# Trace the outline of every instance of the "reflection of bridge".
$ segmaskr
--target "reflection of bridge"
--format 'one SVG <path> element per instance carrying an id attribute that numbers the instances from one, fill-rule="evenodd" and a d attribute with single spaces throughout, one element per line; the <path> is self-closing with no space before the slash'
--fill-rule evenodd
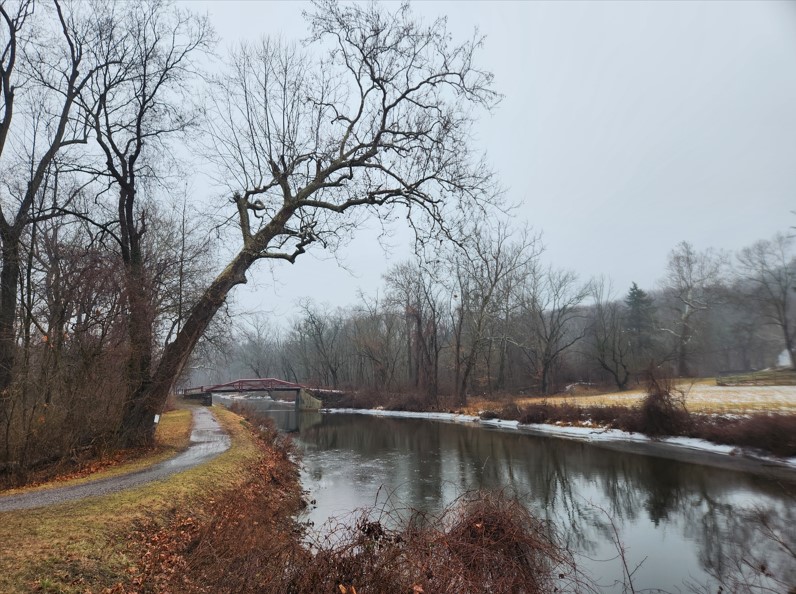
<path id="1" fill-rule="evenodd" d="M 181 393 L 186 398 L 197 399 L 208 405 L 212 404 L 212 393 L 219 393 L 264 392 L 270 393 L 275 392 L 293 392 L 295 395 L 296 409 L 317 409 L 321 407 L 321 401 L 314 397 L 307 388 L 299 384 L 273 378 L 258 378 L 256 379 L 241 379 L 221 384 L 197 386 L 184 389 Z"/>

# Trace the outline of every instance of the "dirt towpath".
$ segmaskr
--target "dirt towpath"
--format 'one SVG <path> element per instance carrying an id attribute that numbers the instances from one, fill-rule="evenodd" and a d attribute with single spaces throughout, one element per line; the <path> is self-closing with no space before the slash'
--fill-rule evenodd
<path id="1" fill-rule="evenodd" d="M 192 468 L 208 461 L 230 448 L 230 439 L 217 422 L 209 408 L 194 408 L 193 413 L 193 426 L 188 449 L 172 458 L 145 469 L 124 475 L 107 478 L 81 484 L 0 497 L 0 512 L 43 507 L 90 497 L 113 493 L 165 478 L 176 473 Z"/>

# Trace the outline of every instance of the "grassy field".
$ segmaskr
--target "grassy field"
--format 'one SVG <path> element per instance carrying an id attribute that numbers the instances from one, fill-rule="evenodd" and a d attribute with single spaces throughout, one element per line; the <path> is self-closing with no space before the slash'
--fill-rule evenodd
<path id="1" fill-rule="evenodd" d="M 678 382 L 677 387 L 684 393 L 687 407 L 691 412 L 700 413 L 733 414 L 743 414 L 765 412 L 788 413 L 796 413 L 796 374 L 791 372 L 767 378 L 771 381 L 793 382 L 793 384 L 775 385 L 764 385 L 766 378 L 757 375 L 755 384 L 737 385 L 717 385 L 716 380 L 712 378 Z M 593 388 L 578 387 L 571 393 L 554 395 L 543 399 L 539 397 L 521 398 L 512 399 L 520 406 L 544 400 L 552 405 L 565 403 L 582 406 L 603 405 L 618 405 L 633 406 L 639 404 L 646 394 L 646 389 L 640 387 L 622 392 L 604 391 Z M 483 398 L 474 398 L 469 402 L 468 411 L 473 412 L 492 408 L 496 405 L 495 401 Z"/>
<path id="2" fill-rule="evenodd" d="M 775 387 L 765 386 L 714 386 L 700 384 L 680 383 L 677 387 L 684 392 L 687 407 L 691 412 L 731 414 L 741 414 L 757 412 L 796 412 L 796 386 L 779 386 Z M 552 404 L 566 402 L 573 404 L 590 405 L 600 404 L 605 405 L 623 404 L 632 406 L 639 403 L 644 397 L 646 393 L 643 388 L 624 392 L 615 392 L 593 395 L 558 396 L 546 399 Z M 520 403 L 528 403 L 532 399 L 526 399 Z"/>
<path id="3" fill-rule="evenodd" d="M 230 489 L 245 479 L 246 470 L 259 454 L 251 436 L 239 417 L 221 408 L 215 408 L 215 412 L 220 423 L 231 436 L 233 447 L 209 463 L 176 475 L 165 481 L 103 497 L 88 499 L 42 509 L 0 513 L 0 593 L 51 592 L 77 593 L 102 591 L 102 585 L 111 585 L 128 572 L 134 571 L 126 540 L 141 522 L 167 522 L 170 515 L 179 510 L 189 509 L 200 498 L 205 498 L 211 493 Z M 148 457 L 103 471 L 91 478 L 124 472 L 154 463 L 185 445 L 190 431 L 190 411 L 179 410 L 165 414 L 157 435 L 159 447 Z"/>

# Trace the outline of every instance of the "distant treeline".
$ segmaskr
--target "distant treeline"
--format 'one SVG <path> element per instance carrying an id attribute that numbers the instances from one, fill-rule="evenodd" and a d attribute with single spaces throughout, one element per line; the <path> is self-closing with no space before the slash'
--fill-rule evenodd
<path id="1" fill-rule="evenodd" d="M 471 236 L 463 245 L 442 247 L 431 262 L 422 258 L 396 265 L 384 277 L 384 287 L 376 297 L 363 296 L 359 302 L 335 311 L 308 300 L 288 330 L 282 330 L 266 317 L 254 317 L 196 358 L 193 378 L 209 380 L 273 376 L 324 387 L 394 392 L 412 392 L 434 401 L 443 394 L 463 404 L 468 394 L 506 391 L 541 395 L 555 393 L 576 382 L 611 384 L 622 390 L 636 385 L 650 366 L 663 373 L 692 378 L 775 366 L 785 351 L 793 352 L 796 264 L 793 239 L 783 234 L 757 242 L 733 255 L 708 250 L 700 252 L 684 241 L 671 250 L 662 279 L 654 289 L 642 289 L 635 284 L 616 290 L 606 279 L 579 280 L 574 273 L 545 265 L 540 239 L 527 233 L 512 238 L 503 228 Z"/>

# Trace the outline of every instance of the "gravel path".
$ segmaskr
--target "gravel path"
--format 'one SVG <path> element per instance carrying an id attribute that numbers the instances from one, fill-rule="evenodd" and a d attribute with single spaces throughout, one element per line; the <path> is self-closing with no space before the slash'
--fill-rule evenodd
<path id="1" fill-rule="evenodd" d="M 175 457 L 145 469 L 121 476 L 111 477 L 77 485 L 7 496 L 0 496 L 0 512 L 48 506 L 89 497 L 110 494 L 166 478 L 176 473 L 197 466 L 210 460 L 230 448 L 230 439 L 220 426 L 208 408 L 196 408 L 193 412 L 193 425 L 189 448 Z"/>

